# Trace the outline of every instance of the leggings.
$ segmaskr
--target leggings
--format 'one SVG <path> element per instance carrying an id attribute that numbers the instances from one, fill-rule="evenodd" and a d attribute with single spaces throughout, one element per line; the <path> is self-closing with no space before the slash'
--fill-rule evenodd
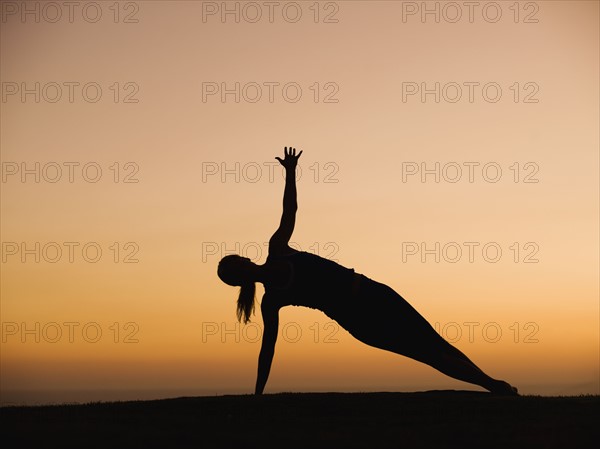
<path id="1" fill-rule="evenodd" d="M 389 286 L 375 281 L 361 274 L 356 275 L 361 277 L 354 287 L 354 293 L 349 298 L 345 298 L 329 315 L 357 339 L 371 346 L 401 354 L 426 363 L 433 363 L 441 353 L 450 349 L 451 345 L 443 339 L 427 321 L 405 299 Z"/>

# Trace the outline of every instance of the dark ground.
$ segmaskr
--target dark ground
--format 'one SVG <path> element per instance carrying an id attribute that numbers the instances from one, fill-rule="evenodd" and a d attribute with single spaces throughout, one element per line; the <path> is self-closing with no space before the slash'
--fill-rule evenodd
<path id="1" fill-rule="evenodd" d="M 593 448 L 600 439 L 600 396 L 562 397 L 500 397 L 478 392 L 432 391 L 419 393 L 316 393 L 276 394 L 257 397 L 251 395 L 179 398 L 166 400 L 27 407 L 5 407 L 0 409 L 1 440 L 4 448 L 39 448 L 64 447 L 117 449 L 122 448 L 186 447 L 207 448 L 376 448 L 503 448 Z"/>

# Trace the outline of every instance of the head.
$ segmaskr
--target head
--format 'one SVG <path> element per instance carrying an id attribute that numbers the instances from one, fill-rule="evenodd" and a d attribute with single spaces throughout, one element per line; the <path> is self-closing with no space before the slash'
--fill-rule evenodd
<path id="1" fill-rule="evenodd" d="M 249 258 L 236 255 L 227 255 L 221 259 L 219 263 L 217 273 L 220 279 L 225 283 L 232 286 L 241 286 L 237 303 L 237 316 L 239 321 L 246 323 L 250 321 L 250 315 L 253 313 L 255 304 L 255 281 L 254 276 L 256 265 Z"/>

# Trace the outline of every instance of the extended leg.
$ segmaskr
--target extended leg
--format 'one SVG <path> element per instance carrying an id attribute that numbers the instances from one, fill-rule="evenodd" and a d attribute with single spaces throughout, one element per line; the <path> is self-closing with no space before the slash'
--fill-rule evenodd
<path id="1" fill-rule="evenodd" d="M 466 355 L 442 338 L 428 322 L 400 295 L 387 285 L 368 279 L 362 279 L 359 299 L 355 298 L 351 308 L 340 311 L 338 322 L 358 339 L 366 344 L 406 356 L 427 364 L 453 378 L 478 385 L 496 394 L 517 394 L 516 390 L 504 381 L 493 379 L 476 366 Z"/>
<path id="2" fill-rule="evenodd" d="M 428 364 L 444 374 L 459 380 L 478 385 L 496 394 L 517 395 L 517 390 L 504 381 L 494 379 L 487 375 L 459 350 L 444 340 L 440 337 L 439 343 L 435 344 L 421 355 L 413 358 Z"/>

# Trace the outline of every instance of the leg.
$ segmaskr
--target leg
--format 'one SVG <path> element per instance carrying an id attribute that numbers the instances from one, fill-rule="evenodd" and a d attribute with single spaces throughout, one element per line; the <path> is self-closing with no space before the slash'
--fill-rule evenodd
<path id="1" fill-rule="evenodd" d="M 459 350 L 444 340 L 440 336 L 440 342 L 435 346 L 430 349 L 421 352 L 421 354 L 411 357 L 429 365 L 441 372 L 449 376 L 459 380 L 478 385 L 496 394 L 513 395 L 517 395 L 517 390 L 504 381 L 494 379 L 487 375 L 479 368 L 465 355 Z"/>
<path id="2" fill-rule="evenodd" d="M 426 364 L 453 378 L 478 385 L 496 394 L 517 394 L 516 389 L 505 382 L 491 378 L 473 363 L 466 355 L 442 338 L 435 330 L 409 303 L 390 287 L 367 278 L 362 281 L 360 297 L 351 309 L 357 314 L 345 315 L 345 320 L 339 321 L 351 334 L 366 344 L 409 357 Z"/>

